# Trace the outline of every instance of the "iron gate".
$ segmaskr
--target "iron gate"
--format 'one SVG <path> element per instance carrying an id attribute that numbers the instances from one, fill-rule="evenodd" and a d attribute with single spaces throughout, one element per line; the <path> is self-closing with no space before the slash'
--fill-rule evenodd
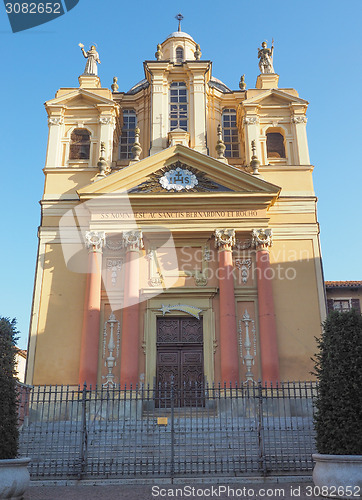
<path id="1" fill-rule="evenodd" d="M 316 385 L 311 382 L 299 383 L 285 383 L 272 387 L 261 384 L 223 387 L 192 384 L 176 387 L 172 385 L 152 388 L 141 386 L 134 389 L 108 388 L 74 388 L 62 386 L 34 387 L 22 404 L 24 421 L 20 435 L 20 455 L 31 457 L 30 471 L 33 478 L 94 478 L 160 476 L 169 477 L 191 475 L 234 475 L 308 471 L 312 469 L 311 455 L 314 451 L 313 407 Z M 180 400 L 193 402 L 185 406 L 178 405 Z"/>

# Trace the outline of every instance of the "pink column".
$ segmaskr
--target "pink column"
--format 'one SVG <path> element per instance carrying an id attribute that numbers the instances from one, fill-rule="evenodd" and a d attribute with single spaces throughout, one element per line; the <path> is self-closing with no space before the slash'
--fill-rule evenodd
<path id="1" fill-rule="evenodd" d="M 126 250 L 125 279 L 124 286 L 124 304 L 122 324 L 122 330 L 120 370 L 120 384 L 129 388 L 132 383 L 133 388 L 139 381 L 138 367 L 139 347 L 139 252 L 143 245 L 141 231 L 128 231 L 123 233 L 124 243 Z"/>
<path id="2" fill-rule="evenodd" d="M 86 241 L 89 249 L 88 262 L 88 269 L 84 307 L 80 360 L 79 375 L 78 383 L 81 385 L 85 384 L 95 386 L 97 382 L 100 321 L 101 287 L 102 249 L 104 241 L 104 233 L 99 233 L 91 231 L 86 233 Z"/>
<path id="3" fill-rule="evenodd" d="M 221 365 L 221 382 L 229 385 L 230 381 L 233 385 L 239 381 L 239 363 L 237 337 L 234 283 L 232 253 L 232 248 L 235 243 L 235 231 L 233 230 L 215 230 L 215 244 L 219 248 L 218 257 L 219 268 L 218 272 L 220 300 L 220 343 Z"/>
<path id="4" fill-rule="evenodd" d="M 269 249 L 272 243 L 272 232 L 269 228 L 265 230 L 253 230 L 253 241 L 256 248 L 256 261 L 257 271 L 258 293 L 259 325 L 259 332 L 262 376 L 263 382 L 272 383 L 274 384 L 280 380 L 276 322 L 272 284 L 272 270 L 270 266 Z"/>

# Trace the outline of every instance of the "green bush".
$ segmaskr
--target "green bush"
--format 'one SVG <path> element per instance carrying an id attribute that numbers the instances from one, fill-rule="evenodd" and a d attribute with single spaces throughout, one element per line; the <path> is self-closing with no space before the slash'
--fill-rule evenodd
<path id="1" fill-rule="evenodd" d="M 18 450 L 17 402 L 17 393 L 15 363 L 16 348 L 15 345 L 18 338 L 18 332 L 15 318 L 11 321 L 7 318 L 0 317 L 0 459 L 11 459 L 16 458 Z"/>
<path id="2" fill-rule="evenodd" d="M 319 351 L 315 357 L 315 373 L 319 385 L 314 422 L 316 433 L 316 443 L 318 452 L 324 454 L 349 455 L 362 455 L 362 316 L 353 311 L 343 313 L 337 312 L 331 312 L 323 325 L 323 332 L 321 338 L 317 340 Z"/>

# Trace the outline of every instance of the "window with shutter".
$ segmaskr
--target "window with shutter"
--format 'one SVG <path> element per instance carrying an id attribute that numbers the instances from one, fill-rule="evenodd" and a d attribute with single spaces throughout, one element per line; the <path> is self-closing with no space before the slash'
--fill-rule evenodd
<path id="1" fill-rule="evenodd" d="M 331 313 L 334 309 L 333 304 L 334 303 L 333 299 L 327 299 L 327 314 Z"/>
<path id="2" fill-rule="evenodd" d="M 361 314 L 360 300 L 358 299 L 351 299 L 351 307 L 356 310 L 357 313 L 360 314 Z"/>

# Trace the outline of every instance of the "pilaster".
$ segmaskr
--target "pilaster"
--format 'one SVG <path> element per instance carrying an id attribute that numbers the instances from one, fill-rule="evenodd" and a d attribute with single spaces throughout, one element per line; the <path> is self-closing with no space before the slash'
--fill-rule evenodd
<path id="1" fill-rule="evenodd" d="M 102 264 L 102 251 L 105 241 L 105 232 L 88 231 L 85 236 L 86 238 L 86 244 L 89 250 L 88 259 L 88 269 L 84 307 L 80 360 L 79 375 L 78 383 L 81 385 L 85 384 L 95 386 L 97 382 L 98 362 L 98 354 L 100 323 L 101 290 Z"/>
<path id="2" fill-rule="evenodd" d="M 243 124 L 245 128 L 245 145 L 246 163 L 249 164 L 252 158 L 252 152 L 251 147 L 252 141 L 255 141 L 256 151 L 256 156 L 261 159 L 260 132 L 260 128 L 258 112 L 258 108 L 254 106 L 251 108 L 246 110 L 246 113 L 243 120 Z"/>
<path id="3" fill-rule="evenodd" d="M 126 250 L 124 293 L 124 304 L 122 326 L 121 353 L 120 380 L 120 384 L 129 388 L 132 384 L 133 388 L 138 382 L 139 332 L 140 319 L 139 317 L 139 253 L 143 246 L 142 232 L 137 230 L 123 232 L 123 245 Z"/>
<path id="4" fill-rule="evenodd" d="M 270 268 L 269 249 L 272 244 L 272 229 L 254 229 L 252 232 L 252 241 L 253 245 L 256 250 L 256 265 L 258 290 L 259 329 L 261 364 L 263 382 L 275 384 L 279 379 L 279 364 L 276 323 L 273 292 L 272 283 L 271 279 L 273 275 Z"/>
<path id="5" fill-rule="evenodd" d="M 292 113 L 292 117 L 291 119 L 293 126 L 296 144 L 297 164 L 304 165 L 309 165 L 310 161 L 307 138 L 306 129 L 307 118 L 305 115 L 305 108 L 300 106 L 301 105 L 296 106 L 292 104 L 290 106 Z"/>
<path id="6" fill-rule="evenodd" d="M 190 102 L 191 106 L 189 119 L 190 123 L 191 141 L 191 147 L 204 154 L 207 154 L 206 139 L 206 110 L 205 87 L 205 81 L 204 72 L 200 73 L 194 72 L 190 85 Z"/>
<path id="7" fill-rule="evenodd" d="M 46 167 L 57 167 L 61 165 L 61 140 L 64 135 L 64 113 L 65 109 L 61 107 L 49 113 L 48 123 L 49 129 L 48 143 L 46 159 Z"/>
<path id="8" fill-rule="evenodd" d="M 229 385 L 231 383 L 233 385 L 239 381 L 239 364 L 237 334 L 234 282 L 233 269 L 232 250 L 235 243 L 235 229 L 215 229 L 215 245 L 218 250 L 218 261 L 219 267 L 218 271 L 220 302 L 220 344 L 221 366 L 221 383 Z"/>

